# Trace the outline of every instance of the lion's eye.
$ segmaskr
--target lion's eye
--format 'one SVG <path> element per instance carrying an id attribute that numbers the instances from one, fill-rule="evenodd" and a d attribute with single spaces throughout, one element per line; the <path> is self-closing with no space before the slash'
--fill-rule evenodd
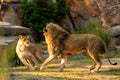
<path id="1" fill-rule="evenodd" d="M 43 32 L 47 32 L 47 29 L 44 29 Z"/>

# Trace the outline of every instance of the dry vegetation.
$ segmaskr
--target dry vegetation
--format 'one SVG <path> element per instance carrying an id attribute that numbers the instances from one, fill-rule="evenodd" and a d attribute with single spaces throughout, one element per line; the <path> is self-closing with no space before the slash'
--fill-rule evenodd
<path id="1" fill-rule="evenodd" d="M 43 72 L 40 72 L 39 69 L 37 69 L 34 71 L 30 71 L 25 67 L 24 66 L 18 67 L 13 67 L 9 69 L 10 78 L 12 78 L 9 80 L 120 80 L 120 58 L 116 57 L 115 57 L 111 59 L 113 63 L 114 62 L 117 61 L 118 63 L 118 65 L 116 66 L 110 65 L 107 60 L 107 59 L 102 58 L 103 65 L 99 72 L 93 72 L 91 73 L 87 70 L 89 70 L 89 68 L 92 64 L 91 60 L 87 58 L 82 55 L 84 57 L 81 57 L 81 55 L 76 54 L 78 55 L 71 56 L 69 59 L 65 69 L 64 72 L 57 72 L 57 70 L 60 65 L 58 60 L 56 60 L 50 64 L 48 65 L 48 69 Z"/>

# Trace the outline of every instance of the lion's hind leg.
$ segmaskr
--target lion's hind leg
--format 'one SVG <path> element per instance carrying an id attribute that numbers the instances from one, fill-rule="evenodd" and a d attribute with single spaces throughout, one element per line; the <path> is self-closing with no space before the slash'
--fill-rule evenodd
<path id="1" fill-rule="evenodd" d="M 67 62 L 67 56 L 62 59 L 61 60 L 61 65 L 59 69 L 57 70 L 60 72 L 62 72 L 64 70 L 66 62 Z"/>
<path id="2" fill-rule="evenodd" d="M 40 66 L 35 56 L 31 56 L 31 59 L 37 67 L 41 67 Z"/>
<path id="3" fill-rule="evenodd" d="M 35 68 L 26 61 L 29 59 L 24 56 L 23 56 L 21 57 L 20 58 L 21 62 L 26 66 L 30 69 L 29 70 L 33 71 L 34 69 Z"/>
<path id="4" fill-rule="evenodd" d="M 86 50 L 86 52 L 90 57 L 93 61 L 95 63 L 91 66 L 90 71 L 91 71 L 96 68 L 98 72 L 101 67 L 102 63 L 100 59 L 97 54 L 96 54 L 89 50 Z"/>
<path id="5" fill-rule="evenodd" d="M 34 67 L 35 65 L 35 64 L 31 59 L 27 59 L 27 61 L 30 65 Z"/>

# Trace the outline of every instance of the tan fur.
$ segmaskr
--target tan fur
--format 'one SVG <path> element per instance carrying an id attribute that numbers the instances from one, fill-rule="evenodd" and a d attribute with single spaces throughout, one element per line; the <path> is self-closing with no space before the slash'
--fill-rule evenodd
<path id="1" fill-rule="evenodd" d="M 96 67 L 95 66 L 97 67 L 97 72 L 101 67 L 102 63 L 100 59 L 99 58 L 97 53 L 100 52 L 100 48 L 102 45 L 105 49 L 106 54 L 108 52 L 107 49 L 107 48 L 103 40 L 99 37 L 95 35 L 89 34 L 70 34 L 63 29 L 58 25 L 53 23 L 49 23 L 43 31 L 44 31 L 44 34 L 46 42 L 48 45 L 49 57 L 45 60 L 43 64 L 41 65 L 40 70 L 44 70 L 45 66 L 54 59 L 58 56 L 60 55 L 64 55 L 60 58 L 62 59 L 61 63 L 61 67 L 60 67 L 59 71 L 62 71 L 64 67 L 67 60 L 67 55 L 69 54 L 73 54 L 77 53 L 81 51 L 85 51 L 88 56 L 93 60 L 94 64 L 90 69 L 91 70 L 92 70 Z M 112 64 L 111 61 L 110 63 Z M 66 36 L 67 34 L 67 38 Z M 60 53 L 57 53 L 58 52 Z"/>
<path id="2" fill-rule="evenodd" d="M 38 64 L 37 58 L 41 60 L 43 62 L 44 59 L 42 53 L 43 53 L 43 49 L 41 47 L 34 43 L 32 43 L 26 38 L 22 36 L 19 36 L 19 38 L 16 48 L 16 52 L 18 56 L 22 63 L 26 66 L 31 70 L 35 70 L 34 69 L 35 64 L 36 66 L 40 67 L 39 62 Z"/>

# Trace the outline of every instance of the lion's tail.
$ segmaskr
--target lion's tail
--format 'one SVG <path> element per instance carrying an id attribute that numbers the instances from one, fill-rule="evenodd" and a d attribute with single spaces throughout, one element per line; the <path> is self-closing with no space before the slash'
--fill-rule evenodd
<path id="1" fill-rule="evenodd" d="M 109 56 L 107 47 L 104 41 L 102 40 L 103 45 L 105 49 L 106 55 L 110 64 L 113 65 L 117 65 L 117 62 L 113 63 L 111 62 Z"/>

